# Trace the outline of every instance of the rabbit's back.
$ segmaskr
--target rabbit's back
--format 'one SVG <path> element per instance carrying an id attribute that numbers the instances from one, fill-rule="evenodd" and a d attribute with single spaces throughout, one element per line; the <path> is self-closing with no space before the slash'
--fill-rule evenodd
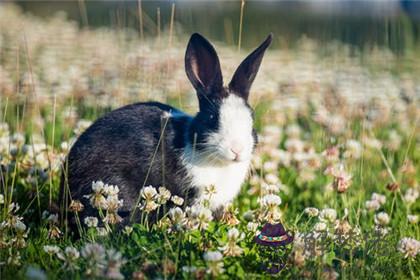
<path id="1" fill-rule="evenodd" d="M 120 189 L 119 197 L 123 200 L 123 206 L 120 213 L 127 214 L 133 209 L 142 186 L 152 185 L 156 186 L 166 185 L 173 193 L 184 197 L 182 187 L 187 185 L 187 172 L 181 161 L 181 156 L 185 143 L 185 135 L 188 123 L 192 118 L 170 106 L 154 102 L 148 103 L 139 103 L 126 106 L 111 112 L 99 119 L 82 134 L 73 146 L 68 156 L 66 168 L 67 180 L 72 200 L 78 199 L 87 207 L 82 216 L 93 215 L 89 202 L 85 196 L 92 192 L 91 186 L 93 181 L 102 181 L 108 184 L 117 185 Z"/>

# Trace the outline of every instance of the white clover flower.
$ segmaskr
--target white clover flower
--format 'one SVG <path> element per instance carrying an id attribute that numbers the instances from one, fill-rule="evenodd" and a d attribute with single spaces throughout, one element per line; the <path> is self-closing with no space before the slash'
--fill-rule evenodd
<path id="1" fill-rule="evenodd" d="M 142 198 L 146 200 L 154 200 L 158 194 L 155 188 L 151 186 L 147 186 L 142 189 L 141 194 Z"/>
<path id="2" fill-rule="evenodd" d="M 209 197 L 210 197 L 215 194 L 217 193 L 217 191 L 216 186 L 212 185 L 208 185 L 210 186 L 206 186 L 204 190 L 204 194 Z"/>
<path id="3" fill-rule="evenodd" d="M 133 231 L 133 227 L 129 226 L 125 226 L 123 231 L 126 235 L 130 235 Z"/>
<path id="4" fill-rule="evenodd" d="M 412 224 L 417 224 L 417 223 L 419 219 L 418 220 L 418 215 L 407 215 L 407 217 L 408 221 Z"/>
<path id="5" fill-rule="evenodd" d="M 375 211 L 379 209 L 381 205 L 380 204 L 377 200 L 369 200 L 365 202 L 365 206 L 368 211 Z"/>
<path id="6" fill-rule="evenodd" d="M 248 222 L 247 226 L 247 230 L 251 232 L 255 232 L 254 233 L 258 230 L 258 225 L 259 227 L 258 223 L 252 222 Z"/>
<path id="7" fill-rule="evenodd" d="M 189 219 L 189 223 L 192 228 L 197 228 L 201 230 L 206 229 L 211 221 L 213 220 L 212 211 L 202 205 L 196 204 L 191 207 L 187 207 L 186 212 Z"/>
<path id="8" fill-rule="evenodd" d="M 346 150 L 344 153 L 344 157 L 357 159 L 360 158 L 362 153 L 363 147 L 359 141 L 353 139 L 349 139 L 346 143 Z"/>
<path id="9" fill-rule="evenodd" d="M 382 226 L 385 226 L 389 224 L 390 220 L 390 218 L 388 214 L 384 212 L 380 212 L 380 213 L 375 214 L 374 219 L 375 224 Z"/>
<path id="10" fill-rule="evenodd" d="M 311 217 L 315 217 L 319 215 L 319 210 L 316 208 L 312 207 L 308 207 L 304 209 L 304 212 Z"/>
<path id="11" fill-rule="evenodd" d="M 110 233 L 109 232 L 105 227 L 97 227 L 96 230 L 97 230 L 97 234 L 100 236 L 106 236 Z"/>
<path id="12" fill-rule="evenodd" d="M 277 195 L 273 194 L 269 194 L 262 197 L 261 202 L 262 205 L 267 207 L 270 208 L 279 206 L 281 203 L 282 202 L 280 197 Z"/>
<path id="13" fill-rule="evenodd" d="M 322 232 L 327 230 L 327 224 L 323 222 L 319 222 L 314 225 L 314 230 L 318 232 Z"/>
<path id="14" fill-rule="evenodd" d="M 91 228 L 96 228 L 98 225 L 98 219 L 97 217 L 89 216 L 87 217 L 85 217 L 84 221 L 85 225 Z"/>
<path id="15" fill-rule="evenodd" d="M 280 189 L 278 185 L 274 184 L 269 184 L 263 183 L 261 186 L 261 195 L 273 194 L 277 194 L 278 193 Z"/>
<path id="16" fill-rule="evenodd" d="M 267 173 L 264 177 L 264 179 L 267 183 L 272 185 L 277 184 L 281 181 L 280 180 L 279 177 L 275 174 L 271 173 Z"/>
<path id="17" fill-rule="evenodd" d="M 243 253 L 243 249 L 239 246 L 236 243 L 242 239 L 244 235 L 239 232 L 236 228 L 230 228 L 227 234 L 228 241 L 226 245 L 218 249 L 222 250 L 225 256 L 239 256 Z"/>
<path id="18" fill-rule="evenodd" d="M 54 245 L 45 245 L 44 244 L 43 249 L 46 253 L 50 255 L 54 255 L 58 253 L 60 250 L 60 248 L 58 246 Z"/>
<path id="19" fill-rule="evenodd" d="M 406 192 L 403 197 L 404 201 L 408 204 L 413 204 L 418 199 L 419 195 L 419 191 L 417 189 L 413 188 L 409 188 Z"/>
<path id="20" fill-rule="evenodd" d="M 16 220 L 13 226 L 15 230 L 21 233 L 25 232 L 27 228 L 25 224 L 21 221 L 20 220 Z"/>
<path id="21" fill-rule="evenodd" d="M 217 262 L 222 260 L 223 259 L 223 255 L 218 251 L 208 251 L 204 253 L 203 257 L 205 261 L 213 262 Z"/>
<path id="22" fill-rule="evenodd" d="M 92 184 L 92 190 L 96 193 L 100 193 L 104 192 L 104 190 L 105 184 L 101 181 L 93 181 Z"/>
<path id="23" fill-rule="evenodd" d="M 118 196 L 119 191 L 119 187 L 118 186 L 110 185 L 106 184 L 103 188 L 103 191 L 105 195 L 110 196 Z"/>
<path id="24" fill-rule="evenodd" d="M 322 221 L 327 221 L 331 223 L 335 222 L 337 215 L 337 213 L 335 209 L 330 208 L 326 208 L 322 210 L 321 211 L 319 215 L 319 219 Z"/>
<path id="25" fill-rule="evenodd" d="M 171 197 L 171 201 L 176 205 L 178 206 L 182 206 L 184 202 L 184 199 L 183 198 L 176 195 L 175 195 Z"/>
<path id="26" fill-rule="evenodd" d="M 375 201 L 379 202 L 380 205 L 384 205 L 386 202 L 386 196 L 384 195 L 379 194 L 374 192 L 373 194 L 372 192 L 371 200 L 375 200 Z"/>
<path id="27" fill-rule="evenodd" d="M 211 274 L 214 277 L 224 272 L 224 266 L 222 260 L 223 257 L 221 253 L 217 251 L 209 251 L 204 253 L 203 257 L 206 262 L 207 262 L 207 273 Z"/>
<path id="28" fill-rule="evenodd" d="M 237 241 L 239 239 L 240 233 L 238 229 L 234 228 L 230 229 L 229 230 L 227 236 L 229 240 L 233 240 Z"/>
<path id="29" fill-rule="evenodd" d="M 75 248 L 71 246 L 69 246 L 65 248 L 64 252 L 60 251 L 56 253 L 57 257 L 61 260 L 64 261 L 64 267 L 71 269 L 75 269 L 77 268 L 76 261 L 79 259 L 80 255 L 79 251 Z"/>
<path id="30" fill-rule="evenodd" d="M 81 254 L 83 258 L 90 260 L 95 260 L 95 262 L 103 262 L 105 258 L 105 250 L 103 246 L 99 244 L 95 243 L 87 243 L 81 250 Z"/>
<path id="31" fill-rule="evenodd" d="M 162 205 L 166 203 L 171 197 L 171 193 L 167 188 L 163 187 L 159 187 L 158 190 L 159 192 L 157 198 L 157 202 Z"/>
<path id="32" fill-rule="evenodd" d="M 277 162 L 273 161 L 267 161 L 263 163 L 263 170 L 267 173 L 275 176 L 276 177 L 274 174 L 269 172 L 277 172 L 278 165 Z"/>
<path id="33" fill-rule="evenodd" d="M 420 250 L 420 241 L 416 240 L 416 239 L 408 237 L 404 237 L 406 238 L 402 238 L 399 242 L 397 248 L 404 256 L 404 258 L 412 258 L 414 259 L 416 257 Z"/>
<path id="34" fill-rule="evenodd" d="M 168 214 L 172 224 L 175 229 L 175 230 L 179 230 L 183 229 L 187 222 L 185 213 L 181 208 L 177 207 L 170 209 Z"/>

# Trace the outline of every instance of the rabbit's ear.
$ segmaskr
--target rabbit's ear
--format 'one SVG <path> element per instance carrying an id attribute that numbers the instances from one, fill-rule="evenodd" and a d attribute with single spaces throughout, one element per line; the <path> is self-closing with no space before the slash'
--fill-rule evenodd
<path id="1" fill-rule="evenodd" d="M 231 81 L 229 85 L 229 89 L 235 94 L 240 96 L 246 100 L 248 99 L 249 93 L 250 88 L 255 78 L 259 68 L 266 49 L 268 48 L 272 41 L 272 34 L 270 33 L 263 43 L 248 56 L 239 66 L 235 72 Z"/>
<path id="2" fill-rule="evenodd" d="M 191 37 L 188 44 L 185 56 L 185 64 L 186 74 L 199 95 L 199 99 L 203 99 L 203 94 L 207 95 L 214 94 L 218 94 L 223 87 L 223 80 L 219 60 L 216 52 L 212 45 L 202 36 L 195 32 Z"/>

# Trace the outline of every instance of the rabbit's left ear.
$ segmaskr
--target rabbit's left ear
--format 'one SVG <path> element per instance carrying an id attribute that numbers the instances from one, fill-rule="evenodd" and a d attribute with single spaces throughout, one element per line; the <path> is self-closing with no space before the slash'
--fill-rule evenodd
<path id="1" fill-rule="evenodd" d="M 247 100 L 249 95 L 249 91 L 258 71 L 264 55 L 266 49 L 268 48 L 272 41 L 272 33 L 270 33 L 263 43 L 248 56 L 239 66 L 235 72 L 231 81 L 229 85 L 229 89 L 235 94 Z"/>

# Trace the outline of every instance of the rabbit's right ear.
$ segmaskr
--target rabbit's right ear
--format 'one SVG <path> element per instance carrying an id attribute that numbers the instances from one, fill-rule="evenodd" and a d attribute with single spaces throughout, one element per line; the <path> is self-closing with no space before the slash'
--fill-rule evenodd
<path id="1" fill-rule="evenodd" d="M 223 87 L 223 81 L 219 59 L 215 50 L 211 44 L 202 36 L 195 32 L 191 37 L 188 44 L 185 56 L 185 68 L 187 76 L 198 93 L 199 100 L 210 97 L 209 95 L 218 94 Z"/>

